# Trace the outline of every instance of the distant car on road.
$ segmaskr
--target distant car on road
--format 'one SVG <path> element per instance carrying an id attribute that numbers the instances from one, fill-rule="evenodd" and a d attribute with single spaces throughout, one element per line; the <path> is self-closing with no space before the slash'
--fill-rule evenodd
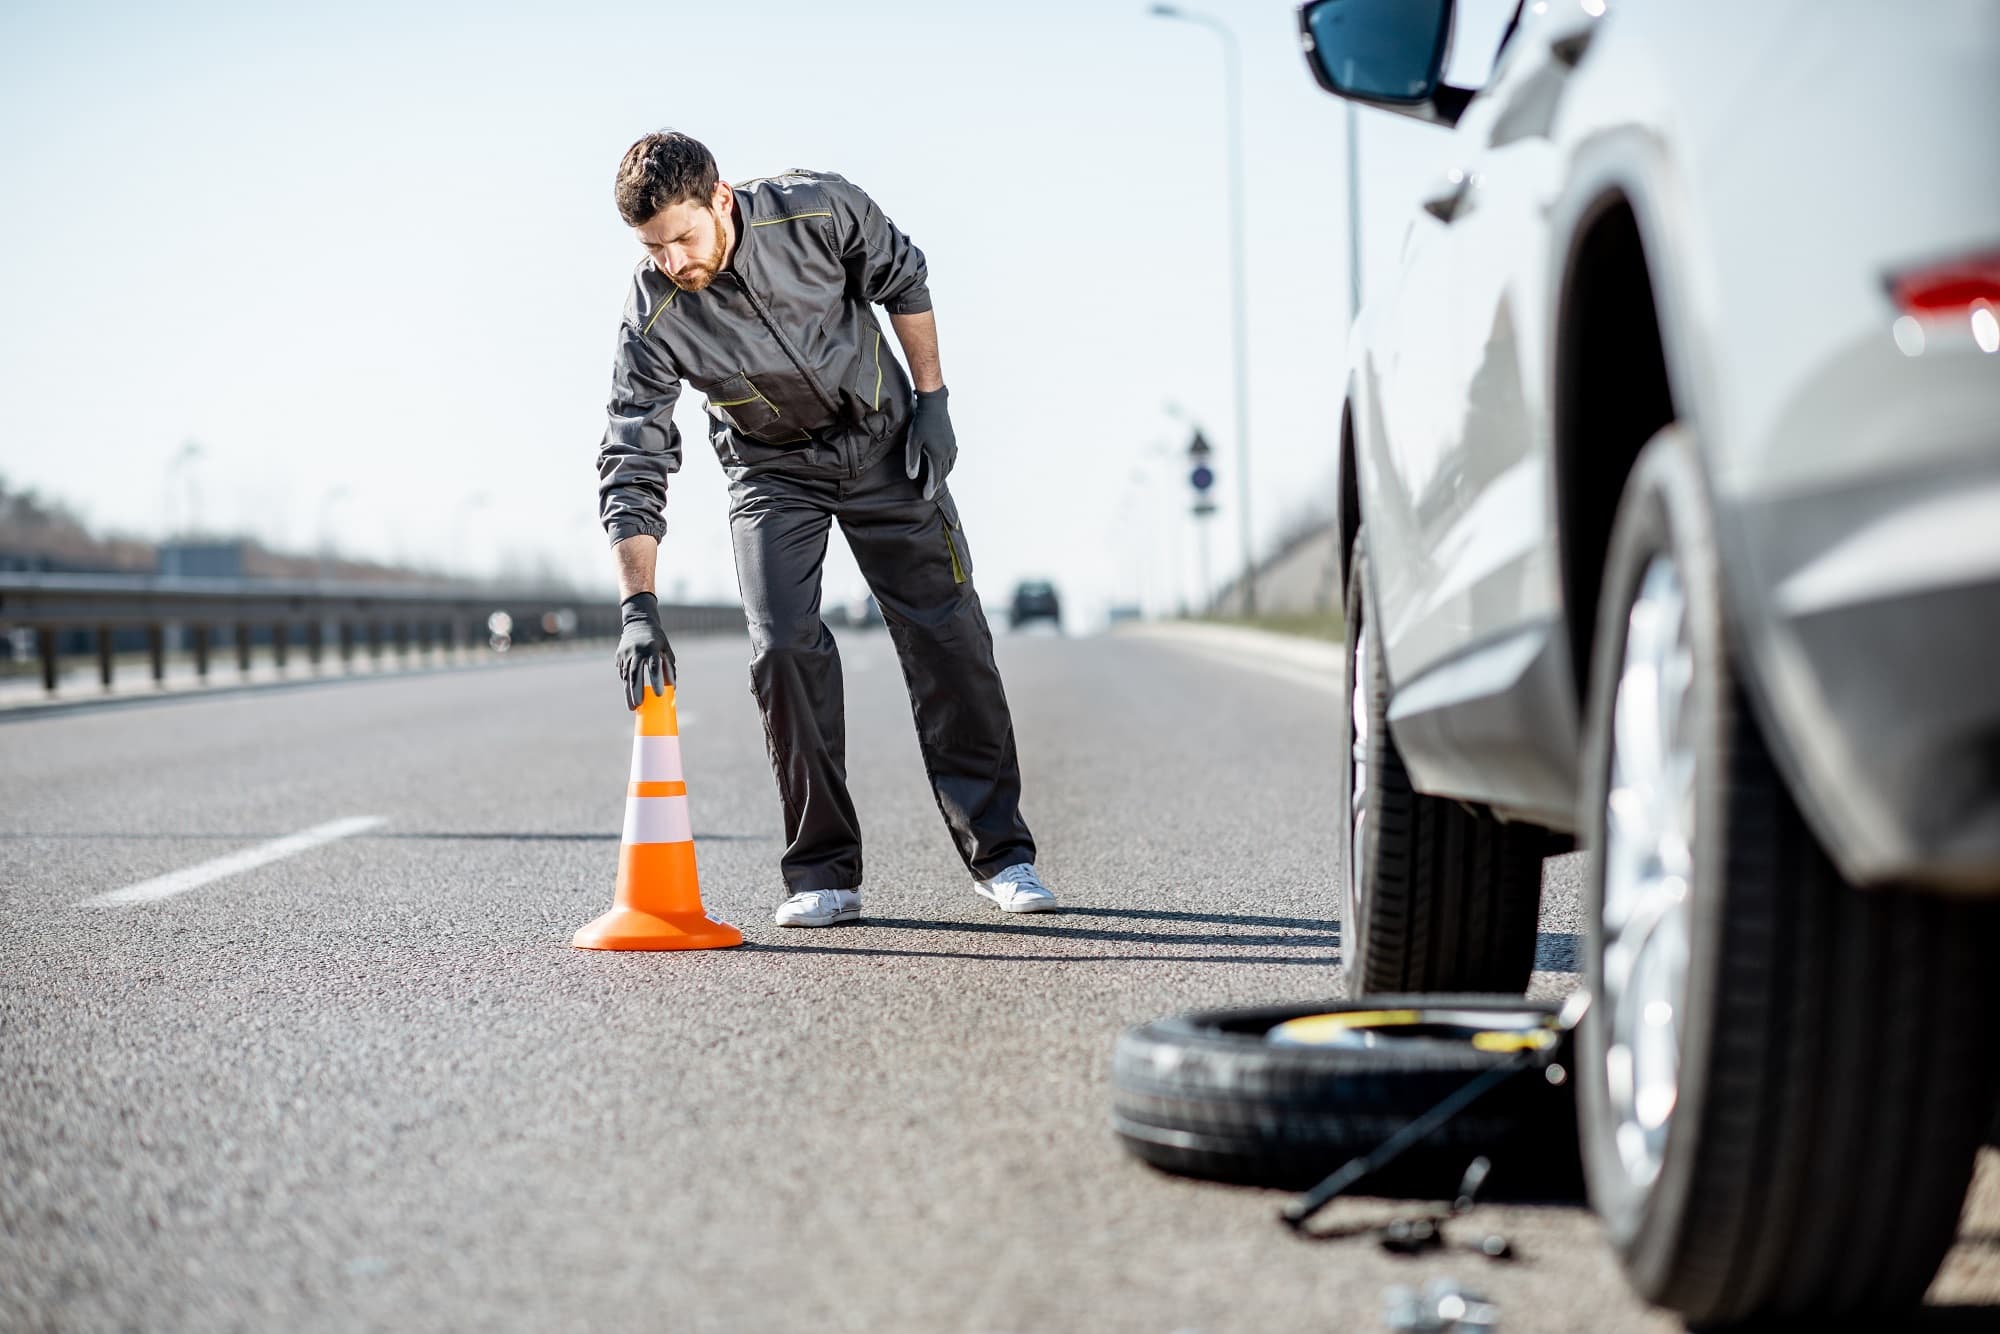
<path id="1" fill-rule="evenodd" d="M 1354 991 L 1518 990 L 1534 965 L 1541 858 L 1578 835 L 1591 852 L 1585 897 L 1589 1007 L 1579 1035 L 1578 1090 L 1591 1197 L 1638 1292 L 1703 1324 L 1845 1314 L 1915 1303 L 1951 1242 L 1994 1087 L 2000 837 L 2000 173 L 1992 169 L 2000 95 L 2000 5 L 1547 0 L 1518 6 L 1484 88 L 1441 82 L 1455 17 L 1451 0 L 1314 0 L 1299 11 L 1310 66 L 1328 91 L 1442 127 L 1453 164 L 1412 213 L 1397 270 L 1356 321 L 1338 421 L 1342 574 L 1350 632 L 1341 769 L 1342 954 Z"/>
<path id="2" fill-rule="evenodd" d="M 1061 630 L 1061 613 L 1059 596 L 1053 584 L 1044 580 L 1023 580 L 1015 586 L 1009 614 L 1009 627 L 1016 629 L 1038 621 L 1046 621 Z"/>

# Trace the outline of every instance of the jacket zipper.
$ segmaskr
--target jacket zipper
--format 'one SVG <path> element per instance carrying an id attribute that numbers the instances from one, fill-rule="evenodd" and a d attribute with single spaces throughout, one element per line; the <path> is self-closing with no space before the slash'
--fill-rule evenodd
<path id="1" fill-rule="evenodd" d="M 780 328 L 763 302 L 740 274 L 731 273 L 760 319 L 791 360 L 815 395 L 837 423 L 840 415 L 837 401 L 831 397 L 808 366 L 804 358 L 789 338 Z M 842 446 L 842 452 L 850 478 L 859 476 L 858 458 L 851 447 Z"/>

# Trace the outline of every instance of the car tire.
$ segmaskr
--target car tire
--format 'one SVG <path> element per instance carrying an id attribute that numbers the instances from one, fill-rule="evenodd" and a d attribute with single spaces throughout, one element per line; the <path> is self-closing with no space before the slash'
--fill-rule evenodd
<path id="1" fill-rule="evenodd" d="M 1512 1050 L 1483 1050 L 1465 1041 L 1385 1038 L 1368 1047 L 1287 1046 L 1268 1040 L 1272 1028 L 1308 1016 L 1389 1011 L 1470 1012 L 1513 1022 L 1524 1016 L 1544 1022 L 1556 1013 L 1548 1003 L 1520 1001 L 1501 1004 L 1483 996 L 1378 997 L 1366 1003 L 1328 1002 L 1179 1014 L 1128 1029 L 1114 1047 L 1113 1131 L 1132 1154 L 1168 1172 L 1240 1184 L 1306 1189 L 1381 1143 L 1484 1072 L 1512 1057 Z M 1448 1194 L 1474 1155 L 1493 1159 L 1495 1188 L 1539 1195 L 1579 1191 L 1572 1092 L 1532 1067 L 1504 1080 L 1411 1150 L 1374 1184 L 1416 1194 Z"/>
<path id="2" fill-rule="evenodd" d="M 1614 526 L 1596 630 L 1580 824 L 1589 850 L 1585 897 L 1590 1008 L 1578 1035 L 1579 1114 L 1590 1197 L 1638 1294 L 1701 1325 L 1857 1316 L 1916 1304 L 1950 1245 L 1993 1098 L 1996 920 L 1992 905 L 1852 887 L 1839 876 L 1790 797 L 1733 670 L 1717 551 L 1700 464 L 1686 432 L 1669 426 L 1639 456 Z"/>
<path id="3" fill-rule="evenodd" d="M 1388 677 L 1379 637 L 1374 634 L 1369 572 L 1362 536 L 1356 537 L 1350 558 L 1346 595 L 1347 647 L 1339 708 L 1345 745 L 1339 768 L 1341 947 L 1348 995 L 1357 997 L 1382 992 L 1461 992 L 1521 994 L 1528 985 L 1536 954 L 1543 861 L 1551 846 L 1548 831 L 1531 824 L 1502 821 L 1448 799 L 1415 791 L 1387 725 Z"/>

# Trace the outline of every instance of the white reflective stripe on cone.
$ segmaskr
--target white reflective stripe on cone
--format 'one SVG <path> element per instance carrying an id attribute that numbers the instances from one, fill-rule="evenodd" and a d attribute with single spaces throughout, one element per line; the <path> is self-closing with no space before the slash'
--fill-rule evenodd
<path id="1" fill-rule="evenodd" d="M 661 736 L 635 736 L 630 777 L 631 782 L 675 782 L 684 781 L 678 735 Z"/>
<path id="2" fill-rule="evenodd" d="M 686 842 L 692 839 L 690 811 L 687 796 L 628 797 L 622 839 L 627 844 Z"/>

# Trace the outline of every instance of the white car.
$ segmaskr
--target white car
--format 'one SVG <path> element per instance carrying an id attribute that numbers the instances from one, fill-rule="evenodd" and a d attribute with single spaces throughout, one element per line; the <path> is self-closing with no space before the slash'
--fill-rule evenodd
<path id="1" fill-rule="evenodd" d="M 1705 1323 L 1859 1312 L 1916 1302 L 1950 1243 L 1994 1091 L 2000 950 L 2000 132 L 2000 2 L 1941 0 L 1908 7 L 1846 0 L 1533 0 L 1517 10 L 1488 83 L 1474 92 L 1440 83 L 1455 18 L 1450 0 L 1316 0 L 1299 11 L 1309 65 L 1329 92 L 1437 124 L 1457 163 L 1412 217 L 1396 276 L 1356 321 L 1340 422 L 1341 527 L 1350 636 L 1342 923 L 1350 991 L 1519 990 L 1533 967 L 1541 858 L 1577 838 L 1588 850 L 1587 1014 L 1579 1035 L 1579 1094 L 1590 1195 L 1639 1293 Z"/>

